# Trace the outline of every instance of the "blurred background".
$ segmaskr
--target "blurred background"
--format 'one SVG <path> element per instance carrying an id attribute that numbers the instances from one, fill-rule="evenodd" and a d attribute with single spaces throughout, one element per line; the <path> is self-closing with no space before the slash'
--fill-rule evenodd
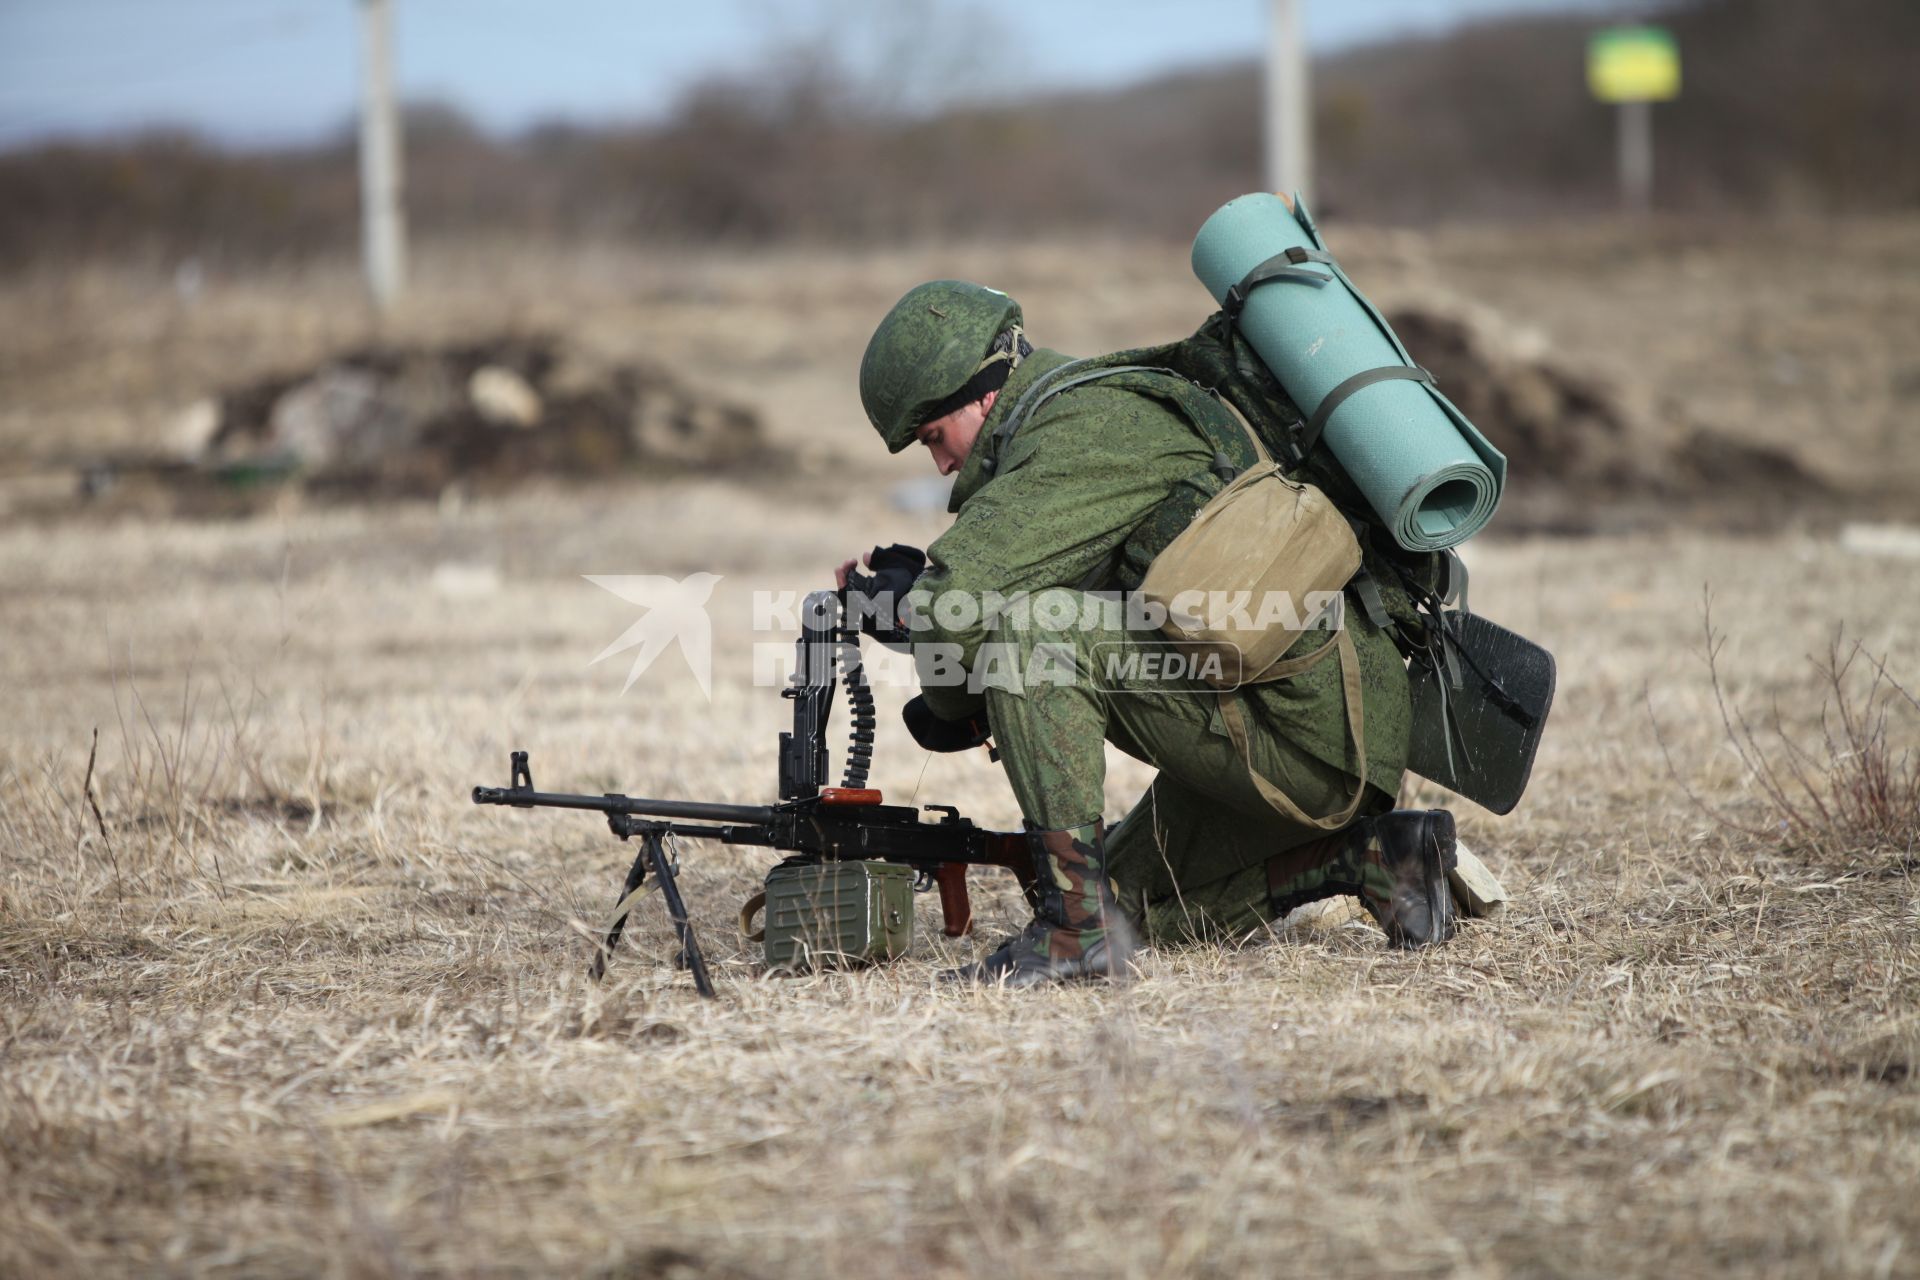
<path id="1" fill-rule="evenodd" d="M 1025 235 L 1064 228 L 1188 236 L 1211 208 L 1264 182 L 1262 73 L 1271 7 L 1262 0 L 1057 4 L 731 0 L 690 7 L 598 1 L 392 0 L 395 82 L 404 117 L 407 223 L 421 239 L 481 231 L 536 237 L 763 242 L 797 238 L 864 244 L 932 235 Z M 1721 0 L 1653 5 L 1587 0 L 1294 0 L 1312 58 L 1314 188 L 1327 215 L 1390 224 L 1591 214 L 1615 203 L 1614 114 L 1591 95 L 1584 66 L 1591 33 L 1620 20 L 1656 16 L 1683 53 L 1684 91 L 1658 108 L 1659 209 L 1725 216 L 1886 211 L 1920 201 L 1920 96 L 1912 91 L 1920 12 L 1904 0 Z M 358 232 L 355 116 L 359 74 L 355 0 L 8 1 L 0 16 L 1 249 L 8 263 L 102 252 L 200 256 L 212 265 L 354 248 Z"/>
<path id="2" fill-rule="evenodd" d="M 1920 625 L 1920 0 L 0 0 L 0 1275 L 267 1275 L 946 1276 L 1272 1274 L 1278 1242 L 1301 1274 L 1897 1276 L 1915 1268 Z M 1281 945 L 1156 951 L 1139 989 L 1009 1004 L 928 995 L 932 968 L 972 954 L 920 908 L 920 957 L 876 972 L 767 983 L 734 915 L 773 860 L 748 846 L 687 848 L 680 878 L 727 999 L 696 1009 L 663 909 L 639 908 L 603 989 L 581 976 L 631 852 L 597 824 L 472 806 L 520 749 L 550 788 L 762 804 L 774 798 L 790 622 L 772 616 L 864 547 L 939 537 L 949 495 L 920 448 L 887 456 L 860 410 L 856 371 L 874 324 L 915 283 L 958 276 L 1011 292 L 1038 344 L 1081 356 L 1185 337 L 1216 309 L 1188 262 L 1192 235 L 1222 202 L 1274 187 L 1305 190 L 1328 245 L 1446 392 L 1511 460 L 1501 510 L 1469 547 L 1472 607 L 1556 654 L 1557 699 L 1524 805 L 1499 817 L 1409 778 L 1407 805 L 1446 803 L 1516 902 L 1442 951 L 1396 960 L 1367 919 L 1282 925 Z M 894 804 L 945 803 L 996 829 L 1023 817 L 987 754 L 915 751 L 897 720 L 911 672 L 868 647 L 881 723 L 872 778 Z M 581 576 L 713 574 L 711 698 L 674 651 L 626 686 L 640 605 Z M 1028 916 L 1010 877 L 973 877 L 983 942 Z M 1154 773 L 1110 750 L 1105 813 L 1126 813 Z"/>
<path id="3" fill-rule="evenodd" d="M 284 497 L 441 496 L 563 475 L 735 468 L 748 459 L 910 476 L 864 437 L 852 380 L 864 334 L 896 295 L 932 274 L 981 277 L 1020 296 L 1042 341 L 1080 354 L 1180 336 L 1211 309 L 1182 252 L 1210 210 L 1248 189 L 1306 190 L 1337 251 L 1516 467 L 1504 528 L 1596 529 L 1689 511 L 1720 523 L 1901 503 L 1920 471 L 1907 423 L 1920 385 L 1913 301 L 1920 197 L 1920 9 L 1905 0 L 1354 0 L 1198 0 L 1190 4 L 714 0 L 699 7 L 501 0 L 6 0 L 0 10 L 0 393 L 0 511 L 241 512 Z M 1626 24 L 1655 41 L 1654 64 L 1623 90 L 1595 65 L 1597 36 Z"/>

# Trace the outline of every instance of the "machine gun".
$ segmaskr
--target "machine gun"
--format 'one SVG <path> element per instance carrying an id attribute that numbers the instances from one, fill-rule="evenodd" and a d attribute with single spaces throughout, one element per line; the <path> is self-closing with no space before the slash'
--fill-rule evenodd
<path id="1" fill-rule="evenodd" d="M 666 849 L 668 837 L 686 837 L 781 850 L 798 862 L 881 861 L 902 864 L 917 871 L 916 891 L 939 889 L 945 935 L 956 938 L 970 931 L 972 915 L 964 875 L 971 864 L 1011 869 L 1030 898 L 1034 892 L 1034 869 L 1025 833 L 984 830 L 946 804 L 920 807 L 941 815 L 938 821 L 921 821 L 921 809 L 884 803 L 881 791 L 867 787 L 876 727 L 873 698 L 859 654 L 860 631 L 846 623 L 844 592 L 817 591 L 804 600 L 796 670 L 782 696 L 793 701 L 793 730 L 779 734 L 779 804 L 764 806 L 536 791 L 525 751 L 511 753 L 509 786 L 473 788 L 474 804 L 585 810 L 603 813 L 615 836 L 641 840 L 604 941 L 588 972 L 597 981 L 621 937 L 630 908 L 649 871 L 653 872 L 679 941 L 675 964 L 690 971 L 699 994 L 711 998 L 715 993 L 677 882 L 675 862 Z M 826 737 L 836 683 L 844 682 L 853 727 L 840 785 L 830 786 Z"/>

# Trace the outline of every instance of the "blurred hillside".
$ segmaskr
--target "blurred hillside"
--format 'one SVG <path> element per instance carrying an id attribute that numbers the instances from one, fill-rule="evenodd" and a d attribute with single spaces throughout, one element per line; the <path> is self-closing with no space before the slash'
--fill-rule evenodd
<path id="1" fill-rule="evenodd" d="M 1113 92 L 1085 93 L 917 118 L 890 108 L 897 99 L 850 75 L 825 43 L 772 57 L 752 75 L 703 82 L 658 126 L 620 129 L 544 128 L 513 139 L 488 138 L 449 107 L 415 106 L 407 125 L 409 212 L 417 238 L 494 231 L 541 238 L 896 241 L 928 234 L 990 236 L 1069 228 L 1183 237 L 1213 205 L 1259 184 L 1259 77 L 1252 63 L 1196 72 Z M 1701 214 L 1868 211 L 1920 205 L 1920 96 L 1911 91 L 1920 17 L 1913 0 L 1692 0 L 1663 12 L 1684 53 L 1684 96 L 1657 109 L 1657 203 L 1666 210 Z M 1613 117 L 1587 95 L 1582 66 L 1592 18 L 1528 16 L 1354 50 L 1315 68 L 1320 208 L 1383 224 L 1552 215 L 1613 208 Z M 303 151 L 238 154 L 174 133 L 108 144 L 45 146 L 0 157 L 0 266 L 105 255 L 242 261 L 351 248 L 357 235 L 357 183 L 351 139 Z"/>

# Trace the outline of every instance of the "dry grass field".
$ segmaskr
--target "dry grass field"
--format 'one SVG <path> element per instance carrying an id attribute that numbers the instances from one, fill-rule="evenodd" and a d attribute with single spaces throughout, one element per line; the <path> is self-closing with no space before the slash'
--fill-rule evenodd
<path id="1" fill-rule="evenodd" d="M 598 989 L 582 972 L 630 852 L 587 816 L 474 809 L 467 789 L 506 781 L 506 752 L 523 746 L 543 787 L 766 802 L 785 703 L 753 681 L 752 608 L 754 590 L 806 591 L 850 548 L 933 537 L 941 518 L 893 510 L 886 492 L 926 463 L 884 459 L 864 438 L 851 381 L 866 327 L 907 284 L 940 273 L 994 275 L 1074 351 L 1183 333 L 1206 309 L 1177 248 L 1117 245 L 846 255 L 427 254 L 403 332 L 428 337 L 538 324 L 640 351 L 751 401 L 804 460 L 789 471 L 372 508 L 301 505 L 229 522 L 14 517 L 0 539 L 0 1274 L 728 1276 L 1920 1274 L 1920 868 L 1911 845 L 1780 831 L 1728 739 L 1703 659 L 1703 592 L 1710 587 L 1723 694 L 1755 720 L 1817 745 L 1825 690 L 1813 665 L 1840 623 L 1920 688 L 1918 566 L 1787 514 L 1769 537 L 1734 537 L 1689 522 L 1601 538 L 1492 537 L 1473 548 L 1475 606 L 1557 653 L 1560 699 L 1527 802 L 1505 819 L 1460 804 L 1463 835 L 1517 895 L 1510 911 L 1428 954 L 1389 953 L 1370 921 L 1324 915 L 1230 947 L 1147 952 L 1131 986 L 1018 995 L 939 990 L 932 973 L 1019 921 L 1011 883 L 976 877 L 981 943 L 947 943 L 923 901 L 914 958 L 866 972 L 767 980 L 731 920 L 770 862 L 753 851 L 687 846 L 681 876 L 721 990 L 708 1004 L 667 963 L 669 928 L 650 899 Z M 1718 241 L 1677 230 L 1623 262 L 1607 229 L 1357 238 L 1374 279 L 1474 296 L 1663 402 L 1897 488 L 1920 479 L 1914 356 L 1920 227 L 1868 223 L 1827 233 L 1847 294 L 1767 227 Z M 213 283 L 189 308 L 159 273 L 26 276 L 0 296 L 0 441 L 37 464 L 144 441 L 180 403 L 226 381 L 313 358 L 366 333 L 345 268 Z M 580 574 L 720 572 L 712 701 L 669 654 L 622 696 L 625 659 L 588 663 L 635 615 Z M 945 801 L 994 826 L 1017 821 L 996 765 L 919 753 L 897 723 L 904 690 L 884 687 L 877 781 L 894 800 Z M 1116 758 L 1108 812 L 1122 813 L 1148 775 Z M 1892 746 L 1920 748 L 1920 717 L 1895 699 Z M 1661 279 L 1693 282 L 1675 305 L 1653 303 Z"/>

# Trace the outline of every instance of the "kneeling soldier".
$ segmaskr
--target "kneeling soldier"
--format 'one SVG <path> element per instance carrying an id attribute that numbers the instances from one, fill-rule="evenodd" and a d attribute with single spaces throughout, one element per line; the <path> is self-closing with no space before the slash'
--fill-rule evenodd
<path id="1" fill-rule="evenodd" d="M 1137 590 L 1148 565 L 1208 496 L 1193 480 L 1218 466 L 1214 441 L 1241 428 L 1208 393 L 1166 370 L 1075 368 L 1027 393 L 1070 358 L 1026 342 L 1020 308 L 1008 295 L 971 283 L 938 280 L 910 290 L 877 327 L 861 364 L 863 408 L 893 453 L 920 443 L 943 475 L 955 475 L 949 510 L 958 518 L 925 554 L 893 547 L 869 559 L 870 576 L 848 561 L 841 580 L 877 597 L 903 596 L 924 692 L 908 709 L 917 737 L 931 745 L 970 746 L 992 733 L 1029 830 L 1041 886 L 1035 919 L 1022 933 L 952 978 L 1023 986 L 1082 977 L 1121 977 L 1140 932 L 1153 941 L 1242 935 L 1308 901 L 1356 894 L 1395 945 L 1418 948 L 1452 934 L 1453 818 L 1445 811 L 1391 811 L 1406 760 L 1410 714 L 1407 669 L 1389 634 L 1355 609 L 1342 611 L 1354 645 L 1364 736 L 1349 722 L 1341 663 L 1324 661 L 1295 676 L 1241 689 L 1232 708 L 1202 680 L 1161 675 L 1146 655 L 1165 648 L 1156 634 L 1127 626 L 1111 595 Z M 1102 822 L 1105 742 L 1160 769 L 1154 784 L 1111 832 Z M 1308 631 L 1288 656 L 1326 645 L 1327 633 Z"/>

